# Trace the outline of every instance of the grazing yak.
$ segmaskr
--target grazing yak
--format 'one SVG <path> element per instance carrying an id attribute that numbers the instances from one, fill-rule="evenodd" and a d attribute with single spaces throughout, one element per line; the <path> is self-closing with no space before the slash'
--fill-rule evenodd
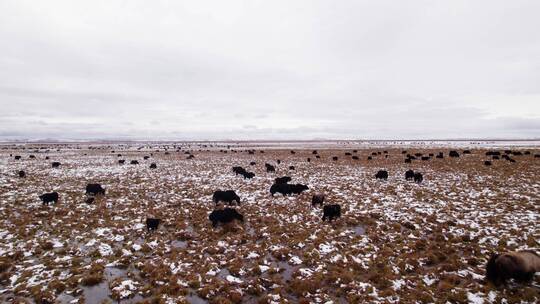
<path id="1" fill-rule="evenodd" d="M 130 164 L 134 165 L 138 165 L 140 163 L 136 160 L 132 160 L 131 159 Z"/>
<path id="2" fill-rule="evenodd" d="M 48 203 L 53 202 L 58 203 L 59 195 L 57 192 L 52 192 L 48 193 L 45 193 L 39 196 L 40 200 L 42 200 L 43 205 L 48 205 Z"/>
<path id="3" fill-rule="evenodd" d="M 161 219 L 151 218 L 147 218 L 146 220 L 146 224 L 147 230 L 148 232 L 152 231 L 157 230 L 159 225 L 161 221 Z"/>
<path id="4" fill-rule="evenodd" d="M 151 157 L 147 156 L 144 156 L 143 159 L 145 160 L 147 160 Z"/>
<path id="5" fill-rule="evenodd" d="M 430 159 L 430 157 L 428 156 L 422 156 L 421 159 L 422 161 L 426 161 Z"/>
<path id="6" fill-rule="evenodd" d="M 486 267 L 486 277 L 487 281 L 492 283 L 496 286 L 500 286 L 502 284 L 506 284 L 507 279 L 514 279 L 520 282 L 528 282 L 533 279 L 535 272 L 540 272 L 540 257 L 535 251 L 521 251 L 517 252 L 508 252 L 500 254 L 493 254 L 488 261 Z"/>
<path id="7" fill-rule="evenodd" d="M 287 176 L 285 176 L 281 177 L 275 178 L 275 184 L 285 184 L 291 181 L 292 180 L 291 177 Z"/>
<path id="8" fill-rule="evenodd" d="M 212 222 L 212 226 L 215 227 L 220 223 L 224 224 L 229 223 L 235 220 L 242 222 L 244 221 L 244 219 L 243 215 L 239 213 L 236 209 L 232 208 L 225 208 L 221 210 L 215 210 L 211 212 L 209 216 L 209 220 Z"/>
<path id="9" fill-rule="evenodd" d="M 229 204 L 232 204 L 234 200 L 235 201 L 240 205 L 240 197 L 236 194 L 234 190 L 228 190 L 224 191 L 219 190 L 215 191 L 212 198 L 214 203 L 217 204 L 221 201 L 223 201 Z"/>
<path id="10" fill-rule="evenodd" d="M 87 184 L 86 189 L 86 194 L 95 196 L 96 195 L 105 195 L 105 190 L 100 184 L 96 183 L 91 183 L 93 184 Z"/>
<path id="11" fill-rule="evenodd" d="M 268 172 L 275 172 L 275 167 L 267 163 L 265 165 L 267 173 Z"/>
<path id="12" fill-rule="evenodd" d="M 152 169 L 156 169 L 157 168 L 157 164 L 155 163 L 151 163 L 149 168 Z"/>
<path id="13" fill-rule="evenodd" d="M 421 183 L 423 180 L 423 175 L 421 173 L 417 172 L 414 175 L 414 181 L 417 183 Z"/>
<path id="14" fill-rule="evenodd" d="M 407 158 L 403 161 L 406 163 L 411 163 L 412 162 L 411 159 Z"/>
<path id="15" fill-rule="evenodd" d="M 295 170 L 295 166 L 289 166 L 289 170 Z"/>
<path id="16" fill-rule="evenodd" d="M 311 162 L 311 158 L 308 157 L 307 160 L 307 162 Z"/>
<path id="17" fill-rule="evenodd" d="M 52 162 L 52 168 L 56 168 L 60 167 L 61 163 L 59 162 Z"/>
<path id="18" fill-rule="evenodd" d="M 20 160 L 21 158 L 21 156 L 19 155 L 17 155 L 15 156 L 14 157 L 15 160 Z"/>
<path id="19" fill-rule="evenodd" d="M 414 171 L 412 170 L 408 170 L 407 172 L 406 170 L 405 176 L 406 180 L 413 180 L 415 175 Z"/>
<path id="20" fill-rule="evenodd" d="M 340 205 L 336 204 L 332 204 L 334 205 L 325 205 L 323 208 L 323 215 L 322 220 L 325 221 L 326 221 L 327 218 L 330 222 L 335 219 L 340 217 L 341 215 L 341 209 Z"/>
<path id="21" fill-rule="evenodd" d="M 122 165 L 125 163 L 125 160 L 123 159 L 119 160 L 118 159 L 118 163 Z"/>
<path id="22" fill-rule="evenodd" d="M 332 157 L 332 159 L 333 161 L 337 161 L 339 159 L 337 158 L 339 157 L 336 156 Z"/>
<path id="23" fill-rule="evenodd" d="M 234 175 L 242 174 L 247 171 L 242 167 L 238 166 L 234 166 L 232 169 L 232 171 L 236 174 Z"/>
<path id="24" fill-rule="evenodd" d="M 351 157 L 353 158 L 351 159 L 355 160 L 359 160 L 359 157 L 355 155 Z"/>
<path id="25" fill-rule="evenodd" d="M 251 172 L 246 171 L 242 173 L 242 175 L 244 178 L 245 179 L 250 179 L 256 176 L 255 175 L 253 172 Z"/>
<path id="26" fill-rule="evenodd" d="M 316 194 L 312 196 L 312 206 L 314 206 L 318 205 L 323 206 L 324 201 L 325 199 L 325 195 L 321 194 Z"/>
<path id="27" fill-rule="evenodd" d="M 376 173 L 375 178 L 378 179 L 382 179 L 387 180 L 388 178 L 388 171 L 384 170 L 380 170 Z"/>
<path id="28" fill-rule="evenodd" d="M 18 172 L 18 176 L 21 178 L 25 178 L 26 176 L 25 171 L 21 170 L 19 171 Z"/>
<path id="29" fill-rule="evenodd" d="M 251 167 L 252 166 L 256 165 L 256 162 L 252 161 L 253 162 L 250 162 Z"/>
<path id="30" fill-rule="evenodd" d="M 89 197 L 84 201 L 88 204 L 91 204 L 95 202 L 95 198 L 93 197 Z"/>
<path id="31" fill-rule="evenodd" d="M 441 159 L 445 158 L 444 157 L 444 156 L 443 152 L 439 152 L 436 156 L 436 158 Z"/>
<path id="32" fill-rule="evenodd" d="M 455 158 L 456 158 L 460 157 L 459 153 L 457 151 L 453 150 L 449 152 L 449 156 Z"/>
<path id="33" fill-rule="evenodd" d="M 368 160 L 372 160 L 372 156 L 368 156 L 367 159 Z"/>
<path id="34" fill-rule="evenodd" d="M 292 194 L 300 194 L 304 191 L 309 189 L 309 187 L 305 185 L 299 184 L 288 184 L 284 183 L 286 184 L 273 184 L 270 189 L 270 192 L 273 197 L 275 193 L 280 193 L 284 196 L 286 196 Z"/>
<path id="35" fill-rule="evenodd" d="M 484 161 L 484 165 L 487 166 L 491 166 L 492 165 L 491 161 L 486 161 L 488 160 Z"/>

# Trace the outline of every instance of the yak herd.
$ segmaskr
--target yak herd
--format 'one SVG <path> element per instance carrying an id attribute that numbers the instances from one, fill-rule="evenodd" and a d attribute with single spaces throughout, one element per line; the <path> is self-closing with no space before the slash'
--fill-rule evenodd
<path id="1" fill-rule="evenodd" d="M 522 251 L 520 252 L 510 252 L 492 255 L 486 266 L 486 279 L 496 285 L 505 284 L 507 280 L 511 278 L 521 281 L 530 281 L 536 272 L 540 272 L 540 256 L 533 251 Z M 230 206 L 222 208 L 217 208 L 210 213 L 208 217 L 213 227 L 235 221 L 244 222 L 244 217 L 232 205 L 240 205 L 241 199 L 234 190 L 218 190 L 213 193 L 212 199 L 216 206 L 223 202 Z M 278 193 L 284 196 L 298 195 L 310 188 L 306 185 L 298 183 L 290 183 L 293 179 L 289 176 L 276 177 L 269 190 L 271 197 Z M 341 206 L 337 204 L 325 204 L 325 195 L 321 193 L 312 194 L 311 203 L 313 207 L 323 207 L 322 221 L 333 221 L 341 216 Z M 492 161 L 502 159 L 512 162 L 516 162 L 511 156 L 531 155 L 529 151 L 520 151 L 504 150 L 502 154 L 500 151 L 489 151 L 484 154 L 492 159 L 483 161 L 485 166 L 492 166 Z M 431 153 L 427 155 L 420 153 L 410 154 L 405 151 L 401 151 L 405 156 L 404 163 L 410 163 L 414 160 L 419 159 L 425 162 L 433 157 L 440 159 L 444 157 L 444 153 L 440 152 L 436 155 Z M 96 196 L 105 195 L 106 190 L 99 184 L 91 183 L 86 186 L 87 203 L 93 203 Z M 38 196 L 44 206 L 52 202 L 57 203 L 59 199 L 59 192 L 50 192 Z M 422 184 L 423 178 L 422 173 L 407 169 L 405 173 L 405 180 Z M 256 174 L 240 166 L 235 166 L 231 169 L 235 175 L 241 175 L 245 179 L 252 179 Z M 149 232 L 158 229 L 161 219 L 153 218 L 146 218 L 146 227 Z M 387 180 L 389 176 L 388 170 L 379 170 L 374 177 L 381 180 Z M 379 155 L 388 156 L 388 151 L 371 153 L 367 158 L 368 161 Z M 276 166 L 266 163 L 265 168 L 268 173 L 276 172 Z M 447 155 L 452 158 L 460 158 L 460 153 L 453 149 Z M 345 155 L 355 160 L 359 160 L 358 156 L 346 151 Z M 51 162 L 52 168 L 57 168 L 61 167 L 61 162 Z M 22 169 L 18 173 L 19 178 L 25 178 L 26 174 Z M 186 152 L 188 160 L 194 158 L 193 154 Z M 471 150 L 463 150 L 461 154 L 471 154 Z M 21 160 L 21 155 L 15 155 L 14 160 Z M 139 164 L 138 160 L 131 160 L 130 164 Z M 150 168 L 155 169 L 158 165 L 151 163 Z M 318 152 L 314 150 L 312 154 L 319 158 Z M 256 150 L 248 150 L 248 154 L 254 154 Z M 257 163 L 253 161 L 248 164 L 253 167 Z M 124 164 L 125 160 L 118 160 L 118 164 Z M 339 156 L 333 156 L 332 160 L 337 161 Z M 289 170 L 295 170 L 295 166 L 289 166 Z M 535 154 L 534 158 L 540 158 L 540 154 Z M 281 164 L 281 160 L 276 160 L 277 165 Z M 307 158 L 307 162 L 311 162 L 311 158 Z M 36 158 L 31 154 L 29 158 Z M 352 151 L 357 154 L 357 149 Z M 292 150 L 290 154 L 296 154 Z M 149 159 L 146 155 L 143 159 Z"/>

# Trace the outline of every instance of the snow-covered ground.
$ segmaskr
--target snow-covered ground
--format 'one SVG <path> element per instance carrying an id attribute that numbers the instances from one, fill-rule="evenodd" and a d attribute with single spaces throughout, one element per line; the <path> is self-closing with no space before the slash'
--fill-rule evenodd
<path id="1" fill-rule="evenodd" d="M 524 286 L 513 284 L 506 290 L 497 290 L 483 282 L 485 264 L 491 252 L 521 249 L 538 249 L 540 245 L 540 162 L 538 143 L 486 142 L 421 142 L 404 144 L 400 142 L 230 143 L 166 144 L 85 144 L 0 146 L 0 256 L 0 302 L 49 299 L 63 303 L 98 303 L 110 299 L 136 303 L 159 298 L 166 303 L 290 302 L 339 303 L 411 303 L 415 302 L 536 303 L 540 300 L 539 280 Z M 245 217 L 245 223 L 212 229 L 207 215 L 215 208 L 211 195 L 217 189 L 237 191 L 242 201 L 237 208 Z M 292 183 L 305 183 L 311 189 L 298 196 L 270 196 L 269 190 L 274 177 L 291 175 Z M 322 210 L 311 206 L 311 195 L 324 192 L 327 202 L 342 205 L 342 217 L 334 223 L 322 222 Z M 486 148 L 507 147 L 531 154 L 511 157 L 517 161 L 493 160 L 493 166 L 484 166 Z M 101 183 L 108 192 L 90 205 L 85 203 L 84 186 L 93 182 Z M 404 163 L 402 149 L 412 153 L 445 153 L 445 159 L 416 160 L 409 164 Z M 60 203 L 43 206 L 37 196 L 49 191 L 59 191 Z M 146 233 L 145 222 L 147 214 L 164 220 L 156 232 Z M 243 166 L 257 175 L 248 181 L 230 171 L 232 166 Z M 405 180 L 404 174 L 409 168 L 423 173 L 424 181 L 420 184 Z M 447 156 L 450 149 L 472 149 L 472 154 L 453 159 Z M 374 175 L 380 169 L 389 170 L 388 181 L 375 180 Z M 276 165 L 278 173 L 265 173 L 265 162 Z M 61 168 L 51 169 L 51 161 L 61 161 Z M 27 177 L 23 179 L 17 176 L 17 170 L 25 170 Z M 191 151 L 196 158 L 186 159 L 185 151 Z M 246 148 L 256 148 L 255 154 L 247 154 Z M 126 165 L 118 165 L 118 159 L 126 159 Z M 157 163 L 157 169 L 149 169 L 150 163 Z M 311 152 L 319 149 L 319 160 Z M 140 165 L 128 165 L 135 158 Z M 346 152 L 360 157 L 355 161 Z M 21 161 L 9 156 L 22 155 Z M 287 170 L 292 164 L 297 170 Z"/>

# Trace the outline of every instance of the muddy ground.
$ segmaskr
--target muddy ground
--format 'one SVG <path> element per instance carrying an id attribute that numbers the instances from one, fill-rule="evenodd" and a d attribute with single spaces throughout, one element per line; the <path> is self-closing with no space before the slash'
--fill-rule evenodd
<path id="1" fill-rule="evenodd" d="M 497 251 L 540 248 L 540 161 L 538 148 L 511 148 L 531 154 L 511 157 L 517 161 L 493 160 L 491 166 L 484 166 L 486 148 L 474 147 L 468 155 L 459 147 L 460 158 L 448 158 L 449 147 L 384 147 L 378 148 L 349 145 L 320 150 L 316 159 L 311 149 L 267 149 L 248 154 L 245 147 L 216 147 L 182 144 L 165 146 L 64 144 L 60 145 L 0 145 L 0 303 L 208 303 L 502 303 L 538 303 L 540 299 L 540 279 L 538 274 L 530 285 L 512 283 L 504 290 L 484 283 L 485 264 L 491 253 Z M 244 216 L 245 222 L 212 228 L 207 216 L 215 207 L 211 196 L 217 189 L 237 191 L 242 203 L 236 207 Z M 274 178 L 286 175 L 292 176 L 292 183 L 304 183 L 311 189 L 297 196 L 270 196 L 269 190 Z M 311 207 L 311 195 L 324 192 L 327 202 L 342 205 L 342 218 L 331 223 L 321 221 L 323 209 Z M 107 194 L 91 204 L 85 203 L 85 185 L 92 182 L 103 184 Z M 402 151 L 425 154 L 444 152 L 444 159 L 415 160 L 406 165 Z M 55 190 L 61 195 L 58 203 L 44 206 L 37 196 Z M 164 220 L 158 231 L 146 232 L 145 219 L 150 215 Z M 407 169 L 423 172 L 424 181 L 420 184 L 405 180 L 404 175 Z M 231 171 L 232 166 L 242 166 L 257 175 L 252 179 L 244 179 Z M 381 168 L 389 171 L 388 181 L 376 180 L 374 175 Z M 266 173 L 264 163 L 276 164 L 277 173 Z M 18 178 L 17 170 L 25 170 L 27 178 Z M 50 168 L 53 161 L 61 162 L 60 168 Z M 126 165 L 118 165 L 118 159 L 126 159 Z M 140 165 L 129 165 L 130 160 L 138 160 Z M 157 163 L 157 169 L 149 169 L 151 163 Z M 186 159 L 189 150 L 195 158 Z"/>

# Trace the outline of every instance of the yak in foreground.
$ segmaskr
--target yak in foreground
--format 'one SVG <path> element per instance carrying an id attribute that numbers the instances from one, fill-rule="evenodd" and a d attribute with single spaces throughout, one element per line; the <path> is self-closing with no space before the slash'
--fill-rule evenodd
<path id="1" fill-rule="evenodd" d="M 500 254 L 493 254 L 488 261 L 486 268 L 486 280 L 499 287 L 502 284 L 506 284 L 507 279 L 514 279 L 520 282 L 527 282 L 533 279 L 535 272 L 540 272 L 540 256 L 536 253 L 532 251 L 522 251 L 518 252 L 508 252 Z"/>

